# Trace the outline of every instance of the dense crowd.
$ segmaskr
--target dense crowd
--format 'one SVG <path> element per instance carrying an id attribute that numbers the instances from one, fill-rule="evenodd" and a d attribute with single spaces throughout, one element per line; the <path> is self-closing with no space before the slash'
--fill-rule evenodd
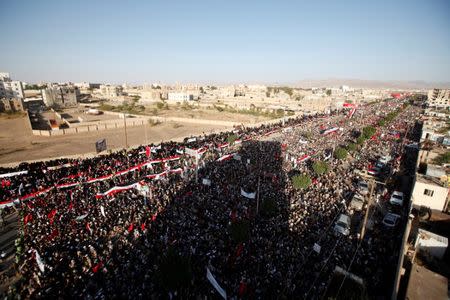
<path id="1" fill-rule="evenodd" d="M 380 232 L 374 231 L 366 243 L 360 244 L 356 233 L 347 237 L 335 235 L 331 227 L 339 213 L 349 213 L 348 202 L 360 178 L 356 170 L 365 170 L 378 155 L 389 154 L 395 157 L 392 170 L 398 169 L 403 141 L 393 138 L 394 132 L 404 136 L 409 124 L 420 112 L 415 106 L 404 109 L 397 118 L 386 126 L 378 127 L 376 137 L 368 141 L 348 160 L 339 160 L 330 155 L 336 147 L 353 141 L 364 126 L 376 124 L 381 116 L 400 108 L 401 104 L 389 102 L 360 107 L 351 119 L 343 111 L 325 115 L 305 116 L 255 128 L 240 127 L 230 132 L 189 138 L 182 143 L 171 142 L 140 147 L 87 159 L 62 159 L 21 165 L 14 169 L 2 169 L 1 173 L 27 171 L 27 173 L 2 178 L 0 201 L 4 206 L 14 205 L 21 215 L 22 235 L 17 263 L 22 279 L 10 290 L 10 294 L 28 298 L 172 298 L 217 297 L 217 292 L 205 276 L 207 267 L 229 297 L 252 298 L 298 297 L 303 298 L 319 298 L 325 291 L 336 265 L 347 269 L 352 263 L 352 272 L 367 280 L 370 289 L 378 289 L 382 280 L 383 267 L 392 263 L 388 245 Z M 190 275 L 188 284 L 179 287 L 169 284 L 161 264 L 171 250 L 188 261 Z M 250 225 L 247 240 L 236 241 L 230 233 L 230 225 L 245 220 Z M 290 179 L 292 173 L 307 174 L 313 178 L 313 184 L 306 189 L 294 189 Z M 311 170 L 311 163 L 316 160 L 327 160 L 331 170 L 320 177 Z M 277 213 L 264 215 L 262 207 L 266 201 L 274 201 Z M 339 130 L 324 136 L 323 131 L 334 126 Z M 186 153 L 188 148 L 199 153 L 197 158 Z M 315 243 L 321 246 L 320 253 L 312 250 Z M 178 277 L 176 268 L 169 276 Z M 229 144 L 232 135 L 238 139 Z M 297 160 L 307 155 L 309 160 Z"/>

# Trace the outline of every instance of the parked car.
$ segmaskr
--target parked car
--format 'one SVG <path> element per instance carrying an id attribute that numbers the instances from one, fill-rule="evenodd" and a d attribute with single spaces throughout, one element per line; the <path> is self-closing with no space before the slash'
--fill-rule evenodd
<path id="1" fill-rule="evenodd" d="M 367 182 L 366 182 L 362 180 L 361 179 L 358 183 L 358 192 L 362 195 L 367 195 L 369 192 L 369 188 Z"/>
<path id="2" fill-rule="evenodd" d="M 364 199 L 361 195 L 357 194 L 355 194 L 352 199 L 350 203 L 350 209 L 352 209 L 356 211 L 360 211 L 363 209 L 364 203 Z"/>
<path id="3" fill-rule="evenodd" d="M 404 199 L 404 195 L 403 192 L 395 191 L 394 191 L 391 196 L 389 201 L 392 205 L 403 206 Z"/>
<path id="4" fill-rule="evenodd" d="M 388 155 L 384 155 L 382 156 L 378 159 L 378 163 L 379 162 L 385 165 L 389 163 L 392 159 L 392 157 Z"/>
<path id="5" fill-rule="evenodd" d="M 379 168 L 375 166 L 376 167 L 372 167 L 368 169 L 368 174 L 374 176 L 378 176 L 380 173 L 380 168 Z"/>
<path id="6" fill-rule="evenodd" d="M 335 234 L 341 234 L 346 236 L 350 234 L 350 230 L 351 220 L 349 216 L 344 214 L 340 214 L 336 223 L 334 227 L 334 230 Z"/>
<path id="7" fill-rule="evenodd" d="M 386 227 L 393 228 L 397 226 L 399 222 L 401 217 L 400 215 L 389 212 L 389 213 L 386 214 L 382 222 Z"/>

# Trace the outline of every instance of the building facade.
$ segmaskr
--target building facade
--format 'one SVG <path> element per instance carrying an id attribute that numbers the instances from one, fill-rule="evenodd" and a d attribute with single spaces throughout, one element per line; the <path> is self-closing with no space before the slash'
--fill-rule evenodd
<path id="1" fill-rule="evenodd" d="M 433 89 L 428 92 L 428 98 L 427 103 L 429 107 L 444 108 L 449 108 L 450 106 L 450 100 L 449 102 L 450 94 L 450 90 L 446 89 Z"/>
<path id="2" fill-rule="evenodd" d="M 5 98 L 9 99 L 18 98 L 23 99 L 24 97 L 22 82 L 18 81 L 14 81 L 10 79 L 9 73 L 0 73 L 0 98 Z"/>
<path id="3" fill-rule="evenodd" d="M 115 98 L 120 96 L 123 94 L 123 90 L 122 86 L 108 85 L 100 85 L 100 93 L 103 97 L 110 98 Z"/>
<path id="4" fill-rule="evenodd" d="M 423 176 L 418 174 L 414 187 L 412 194 L 412 201 L 415 206 L 423 206 L 428 207 L 435 210 L 442 211 L 446 210 L 447 206 L 449 190 L 446 182 L 442 182 L 429 177 L 430 176 Z"/>
<path id="5" fill-rule="evenodd" d="M 73 86 L 52 86 L 48 88 L 43 90 L 42 91 L 42 97 L 44 102 L 46 106 L 60 108 L 73 107 L 77 106 L 77 102 L 79 94 L 78 89 Z"/>
<path id="6" fill-rule="evenodd" d="M 171 101 L 181 102 L 185 101 L 189 101 L 194 100 L 194 98 L 192 94 L 180 92 L 169 92 L 168 95 L 168 100 Z"/>
<path id="7" fill-rule="evenodd" d="M 16 99 L 7 99 L 3 98 L 5 99 L 0 99 L 0 112 L 15 112 L 24 111 L 23 99 L 18 98 Z"/>

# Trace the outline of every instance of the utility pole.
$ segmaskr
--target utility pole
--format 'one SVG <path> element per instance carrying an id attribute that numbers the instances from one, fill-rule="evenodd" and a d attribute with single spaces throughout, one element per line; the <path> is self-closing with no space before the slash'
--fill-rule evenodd
<path id="1" fill-rule="evenodd" d="M 359 173 L 360 176 L 367 179 L 370 179 L 370 183 L 371 185 L 368 203 L 368 207 L 367 207 L 363 223 L 360 234 L 360 240 L 362 240 L 364 238 L 366 225 L 367 223 L 369 213 L 372 203 L 373 192 L 376 185 L 377 184 L 385 185 L 385 183 L 376 180 L 372 177 L 370 177 L 366 174 Z"/>
<path id="2" fill-rule="evenodd" d="M 360 236 L 360 240 L 363 240 L 365 234 L 365 230 L 368 217 L 371 206 L 373 193 L 374 188 L 375 184 L 376 184 L 374 179 L 371 180 L 371 185 L 369 197 L 368 203 L 364 219 L 363 224 L 361 230 Z"/>
<path id="3" fill-rule="evenodd" d="M 126 113 L 123 114 L 124 121 L 124 125 L 125 139 L 125 144 L 127 150 L 128 148 L 128 141 L 127 132 L 126 117 Z"/>

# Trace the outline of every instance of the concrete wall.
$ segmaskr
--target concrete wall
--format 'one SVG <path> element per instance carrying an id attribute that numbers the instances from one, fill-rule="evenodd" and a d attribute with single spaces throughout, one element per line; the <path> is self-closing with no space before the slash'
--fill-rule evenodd
<path id="1" fill-rule="evenodd" d="M 420 181 L 416 181 L 412 195 L 412 200 L 414 205 L 421 206 L 421 205 L 437 210 L 442 211 L 446 208 L 448 192 L 448 188 L 439 186 L 434 184 L 430 184 Z M 424 194 L 425 190 L 426 189 L 433 191 L 433 196 L 428 196 Z"/>

